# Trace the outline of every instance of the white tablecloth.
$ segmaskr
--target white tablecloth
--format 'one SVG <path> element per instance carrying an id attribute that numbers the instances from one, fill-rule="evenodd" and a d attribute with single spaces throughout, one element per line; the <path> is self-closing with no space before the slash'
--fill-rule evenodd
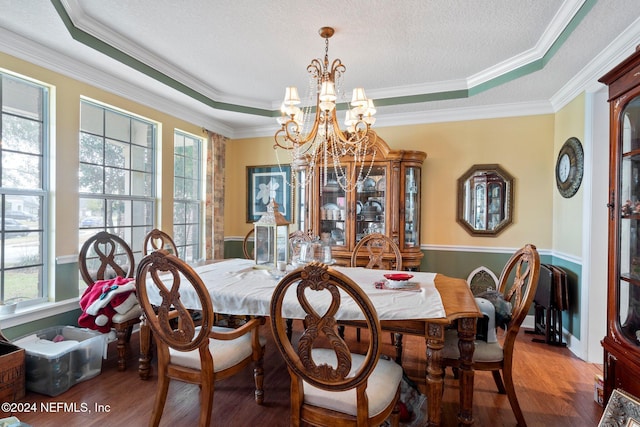
<path id="1" fill-rule="evenodd" d="M 254 268 L 254 260 L 229 259 L 219 262 L 195 267 L 210 293 L 216 312 L 239 315 L 269 315 L 271 297 L 278 280 L 267 270 Z M 377 289 L 374 283 L 385 278 L 383 274 L 390 271 L 343 267 L 333 267 L 357 283 L 367 294 L 376 310 L 380 320 L 428 319 L 445 317 L 442 301 L 434 282 L 436 273 L 414 272 L 411 281 L 419 284 L 420 291 Z M 295 296 L 295 287 L 291 287 L 285 298 L 283 305 L 283 316 L 287 318 L 303 318 L 304 312 L 300 309 Z M 343 298 L 336 320 L 356 320 L 364 318 L 354 302 L 347 298 Z M 195 309 L 201 309 L 197 296 L 186 281 L 182 281 L 180 296 L 184 307 Z M 329 298 L 317 297 L 314 292 L 314 297 L 309 299 L 319 314 L 325 313 Z M 154 304 L 160 304 L 161 300 L 157 292 L 152 294 L 154 287 L 147 282 L 150 301 Z"/>

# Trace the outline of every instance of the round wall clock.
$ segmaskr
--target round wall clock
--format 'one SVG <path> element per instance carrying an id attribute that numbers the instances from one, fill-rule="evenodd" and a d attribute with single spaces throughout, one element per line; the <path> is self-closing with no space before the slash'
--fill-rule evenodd
<path id="1" fill-rule="evenodd" d="M 562 197 L 569 198 L 575 195 L 579 188 L 583 177 L 584 159 L 584 155 L 582 146 L 579 140 L 574 137 L 570 137 L 564 144 L 559 152 L 556 164 L 555 173 L 557 187 Z"/>

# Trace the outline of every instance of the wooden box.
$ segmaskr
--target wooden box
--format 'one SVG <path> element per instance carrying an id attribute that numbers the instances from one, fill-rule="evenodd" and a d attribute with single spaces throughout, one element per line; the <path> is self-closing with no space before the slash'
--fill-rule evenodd
<path id="1" fill-rule="evenodd" d="M 25 395 L 25 350 L 8 342 L 0 340 L 0 402 L 13 402 L 22 399 Z"/>

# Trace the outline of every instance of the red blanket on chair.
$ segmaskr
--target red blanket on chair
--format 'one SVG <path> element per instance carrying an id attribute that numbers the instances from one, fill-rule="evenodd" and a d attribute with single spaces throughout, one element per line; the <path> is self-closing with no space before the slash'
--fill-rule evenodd
<path id="1" fill-rule="evenodd" d="M 113 316 L 117 314 L 123 314 L 127 312 L 137 304 L 137 299 L 135 295 L 135 284 L 132 278 L 127 278 L 117 277 L 114 279 L 97 281 L 87 288 L 80 299 L 80 306 L 83 311 L 78 320 L 79 326 L 97 330 L 104 333 L 109 332 L 111 328 Z"/>

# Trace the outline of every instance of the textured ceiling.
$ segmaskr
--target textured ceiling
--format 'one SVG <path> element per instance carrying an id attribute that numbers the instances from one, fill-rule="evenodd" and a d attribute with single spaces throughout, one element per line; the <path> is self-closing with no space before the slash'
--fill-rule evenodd
<path id="1" fill-rule="evenodd" d="M 303 94 L 308 86 L 306 67 L 311 59 L 324 56 L 324 40 L 316 33 L 321 26 L 332 26 L 337 30 L 329 44 L 329 59 L 340 58 L 347 67 L 343 84 L 347 92 L 355 86 L 363 86 L 379 107 L 377 127 L 442 119 L 445 114 L 454 117 L 461 111 L 468 115 L 550 112 L 590 85 L 616 62 L 629 54 L 640 41 L 640 9 L 636 0 L 558 0 L 446 0 L 370 0 L 307 2 L 288 0 L 192 0 L 184 3 L 173 0 L 0 0 L 0 51 L 28 60 L 173 114 L 231 137 L 267 135 L 276 131 L 275 115 L 287 85 L 297 85 Z"/>

